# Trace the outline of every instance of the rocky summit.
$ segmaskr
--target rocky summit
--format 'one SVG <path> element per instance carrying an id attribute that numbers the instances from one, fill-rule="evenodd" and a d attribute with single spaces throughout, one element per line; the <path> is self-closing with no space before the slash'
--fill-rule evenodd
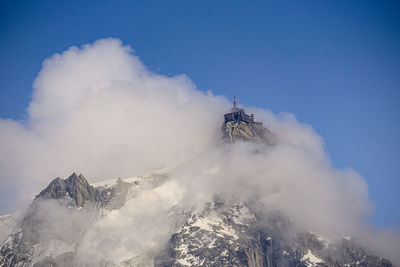
<path id="1" fill-rule="evenodd" d="M 178 181 L 171 179 L 171 170 L 162 169 L 134 177 L 123 179 L 114 179 L 91 185 L 83 175 L 75 173 L 65 179 L 56 178 L 42 191 L 37 195 L 23 216 L 14 215 L 0 216 L 0 266 L 32 266 L 36 267 L 77 266 L 87 267 L 96 266 L 108 267 L 121 266 L 260 266 L 296 266 L 300 267 L 313 266 L 394 266 L 391 262 L 375 255 L 358 244 L 354 239 L 342 237 L 329 239 L 319 234 L 298 228 L 286 217 L 278 211 L 263 211 L 255 200 L 225 199 L 217 194 L 200 206 L 192 206 L 179 199 L 181 193 Z M 238 141 L 247 141 L 259 143 L 263 147 L 277 144 L 277 139 L 262 123 L 254 121 L 254 115 L 247 115 L 244 110 L 236 107 L 236 100 L 230 113 L 225 114 L 222 131 L 225 146 Z"/>
<path id="2" fill-rule="evenodd" d="M 276 145 L 277 141 L 276 137 L 266 128 L 259 124 L 251 123 L 243 121 L 229 121 L 224 123 L 222 128 L 223 130 L 223 138 L 228 142 L 232 143 L 236 141 L 253 141 L 264 144 L 269 145 Z"/>
<path id="3" fill-rule="evenodd" d="M 224 114 L 224 120 L 222 128 L 223 139 L 229 143 L 233 143 L 236 141 L 251 141 L 268 145 L 273 145 L 277 144 L 278 140 L 276 136 L 260 122 L 256 122 L 254 119 L 254 115 L 252 113 L 250 116 L 246 114 L 244 108 L 237 108 L 236 97 L 235 97 L 233 106 L 230 113 Z"/>

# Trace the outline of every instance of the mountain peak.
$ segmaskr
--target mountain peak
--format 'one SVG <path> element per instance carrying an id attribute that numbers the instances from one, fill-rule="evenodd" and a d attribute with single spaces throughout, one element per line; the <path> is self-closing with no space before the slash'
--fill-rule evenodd
<path id="1" fill-rule="evenodd" d="M 40 193 L 36 198 L 49 199 L 47 198 L 60 199 L 72 199 L 76 206 L 81 207 L 88 201 L 93 202 L 96 192 L 93 186 L 90 185 L 86 179 L 82 174 L 78 174 L 74 172 L 74 173 L 67 178 L 66 179 L 56 178 L 42 191 Z"/>
<path id="2" fill-rule="evenodd" d="M 237 107 L 236 97 L 235 95 L 233 105 L 231 112 L 224 114 L 224 122 L 222 127 L 223 139 L 229 143 L 232 143 L 239 140 L 244 141 L 253 141 L 269 145 L 274 145 L 277 143 L 277 139 L 275 135 L 268 129 L 264 127 L 262 122 L 256 122 L 254 118 L 254 114 L 247 115 L 244 109 Z"/>

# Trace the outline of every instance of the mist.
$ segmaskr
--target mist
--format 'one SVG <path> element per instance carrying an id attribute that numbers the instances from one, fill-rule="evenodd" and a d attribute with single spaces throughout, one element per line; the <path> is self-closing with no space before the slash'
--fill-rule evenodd
<path id="1" fill-rule="evenodd" d="M 7 197 L 2 199 L 1 204 L 2 213 L 15 207 L 16 201 L 28 201 L 54 177 L 66 177 L 75 171 L 85 174 L 92 182 L 117 177 L 129 177 L 141 172 L 176 164 L 210 147 L 221 124 L 221 115 L 228 107 L 225 99 L 198 91 L 193 83 L 184 75 L 169 77 L 157 75 L 147 70 L 130 47 L 121 45 L 121 41 L 114 39 L 105 39 L 80 48 L 72 47 L 61 54 L 56 54 L 44 61 L 42 69 L 34 83 L 32 99 L 27 110 L 28 117 L 26 121 L 0 120 L 0 161 L 2 186 L 0 194 Z"/>
<path id="2" fill-rule="evenodd" d="M 324 146 L 323 139 L 308 125 L 298 122 L 294 115 L 286 113 L 274 114 L 270 111 L 252 107 L 245 108 L 276 135 L 279 141 L 274 147 L 240 142 L 229 145 L 222 144 L 220 131 L 224 113 L 230 110 L 230 100 L 198 89 L 186 75 L 166 76 L 150 72 L 135 54 L 134 50 L 117 39 L 102 39 L 94 43 L 68 49 L 45 60 L 41 70 L 33 85 L 32 99 L 27 110 L 27 119 L 20 121 L 0 119 L 0 177 L 2 185 L 0 189 L 0 213 L 6 213 L 24 207 L 55 177 L 66 177 L 73 172 L 83 173 L 91 182 L 120 177 L 129 177 L 148 171 L 170 166 L 169 181 L 161 189 L 144 191 L 134 202 L 128 201 L 120 211 L 113 211 L 104 219 L 96 223 L 83 239 L 80 246 L 85 253 L 106 254 L 110 252 L 106 248 L 115 244 L 124 244 L 108 258 L 122 258 L 133 250 L 152 251 L 155 241 L 168 239 L 168 230 L 163 222 L 168 221 L 167 210 L 175 205 L 190 208 L 203 206 L 216 195 L 230 201 L 258 201 L 267 212 L 277 210 L 288 216 L 300 228 L 317 232 L 329 238 L 344 236 L 356 236 L 370 248 L 398 263 L 400 259 L 395 252 L 400 250 L 399 234 L 389 234 L 364 223 L 365 218 L 372 214 L 374 207 L 369 199 L 367 184 L 359 174 L 350 168 L 343 170 L 333 168 Z M 134 219 L 138 212 L 142 220 Z M 104 232 L 113 233 L 98 238 Z"/>

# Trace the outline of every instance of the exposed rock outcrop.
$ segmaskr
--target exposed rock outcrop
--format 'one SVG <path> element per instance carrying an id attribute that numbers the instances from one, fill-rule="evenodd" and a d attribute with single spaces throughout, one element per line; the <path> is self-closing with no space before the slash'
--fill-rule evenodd
<path id="1" fill-rule="evenodd" d="M 94 187 L 89 184 L 86 179 L 82 174 L 74 173 L 66 179 L 57 178 L 52 181 L 43 191 L 41 191 L 37 198 L 48 199 L 72 199 L 74 203 L 77 207 L 83 207 L 86 202 L 94 203 L 101 200 L 101 196 L 100 196 L 98 191 L 94 189 Z"/>
<path id="2" fill-rule="evenodd" d="M 256 122 L 254 115 L 255 114 L 247 115 L 243 108 L 237 108 L 236 97 L 235 95 L 233 106 L 231 112 L 224 114 L 224 122 L 222 128 L 223 140 L 229 143 L 232 143 L 236 141 L 251 141 L 263 144 L 270 145 L 276 145 L 278 141 L 277 136 L 272 133 L 271 131 L 264 127 L 262 122 Z"/>
<path id="3" fill-rule="evenodd" d="M 276 145 L 278 141 L 277 137 L 270 131 L 261 124 L 260 123 L 256 123 L 241 121 L 229 121 L 224 123 L 222 127 L 223 139 L 228 142 L 232 143 L 236 141 L 252 141 L 268 145 Z"/>

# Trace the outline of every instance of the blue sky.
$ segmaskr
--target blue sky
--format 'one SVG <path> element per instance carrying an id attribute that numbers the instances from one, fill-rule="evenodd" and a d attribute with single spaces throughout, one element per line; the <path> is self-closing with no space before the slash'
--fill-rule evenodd
<path id="1" fill-rule="evenodd" d="M 241 104 L 266 108 L 276 112 L 291 112 L 302 122 L 311 124 L 324 139 L 334 166 L 343 169 L 351 166 L 365 178 L 369 186 L 371 200 L 376 204 L 376 211 L 371 221 L 381 227 L 400 226 L 400 174 L 399 154 L 400 143 L 400 4 L 395 1 L 181 1 L 0 1 L 0 116 L 4 118 L 23 119 L 32 93 L 32 82 L 40 70 L 44 59 L 73 45 L 79 45 L 107 37 L 117 37 L 133 47 L 136 53 L 151 70 L 166 75 L 187 74 L 201 90 L 211 90 L 215 93 L 229 97 L 236 93 Z"/>

